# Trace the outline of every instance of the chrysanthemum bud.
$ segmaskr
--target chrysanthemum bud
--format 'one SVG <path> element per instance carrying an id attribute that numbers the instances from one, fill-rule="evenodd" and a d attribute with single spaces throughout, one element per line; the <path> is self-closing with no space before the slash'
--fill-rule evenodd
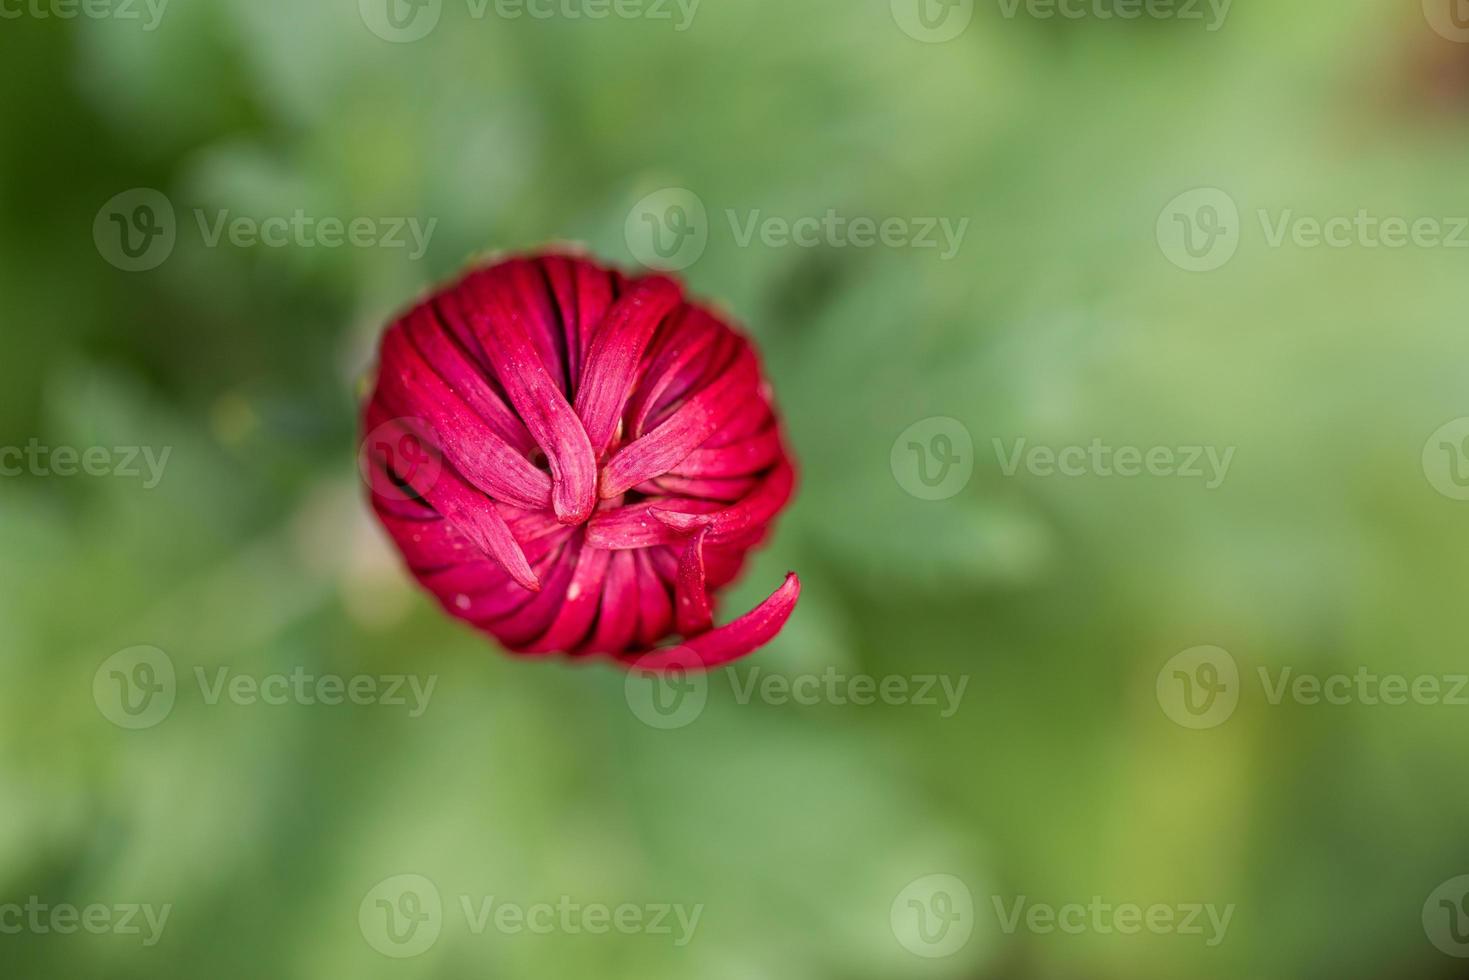
<path id="1" fill-rule="evenodd" d="M 389 327 L 382 340 L 376 387 L 365 408 L 362 461 L 373 507 L 415 576 L 449 611 L 523 654 L 607 655 L 638 669 L 713 667 L 750 653 L 778 633 L 794 608 L 801 587 L 794 573 L 763 603 L 724 626 L 713 626 L 714 590 L 732 581 L 792 494 L 795 471 L 752 343 L 707 309 L 684 298 L 680 283 L 658 274 L 632 278 L 581 257 L 550 253 L 473 269 L 460 282 L 425 299 Z"/>

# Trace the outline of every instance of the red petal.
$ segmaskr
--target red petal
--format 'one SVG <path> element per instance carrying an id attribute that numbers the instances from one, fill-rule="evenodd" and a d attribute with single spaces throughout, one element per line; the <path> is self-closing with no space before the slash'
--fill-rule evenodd
<path id="1" fill-rule="evenodd" d="M 587 525 L 587 541 L 594 547 L 619 550 L 645 548 L 660 544 L 675 544 L 688 535 L 675 530 L 655 517 L 649 504 L 642 503 L 597 513 Z"/>
<path id="2" fill-rule="evenodd" d="M 491 500 L 473 488 L 446 462 L 436 476 L 430 481 L 421 467 L 416 468 L 416 475 L 405 480 L 417 493 L 478 549 L 501 564 L 510 575 L 528 589 L 539 589 L 539 582 L 531 569 L 521 548 Z M 411 434 L 405 429 L 401 429 L 397 420 L 383 419 L 379 412 L 385 411 L 378 407 L 373 427 L 381 426 L 390 437 L 396 432 L 399 437 Z"/>
<path id="3" fill-rule="evenodd" d="M 596 627 L 583 652 L 616 653 L 623 651 L 632 643 L 639 616 L 639 589 L 636 553 L 628 551 L 612 552 L 604 581 Z"/>
<path id="4" fill-rule="evenodd" d="M 486 494 L 522 507 L 548 507 L 552 481 L 502 438 L 428 366 L 401 330 L 393 329 L 383 339 L 383 360 L 387 368 L 379 379 L 379 395 L 387 408 L 404 416 L 422 417 L 432 428 L 444 455 L 465 478 Z"/>
<path id="5" fill-rule="evenodd" d="M 455 393 L 471 406 L 501 439 L 513 446 L 525 456 L 537 447 L 522 421 L 505 402 L 503 394 L 487 375 L 488 365 L 481 367 L 445 327 L 436 308 L 429 303 L 417 308 L 400 322 L 412 343 L 424 359 Z"/>
<path id="6" fill-rule="evenodd" d="M 689 478 L 671 475 L 666 475 L 652 481 L 650 495 L 668 495 L 701 498 L 730 503 L 736 502 L 748 494 L 758 484 L 758 479 L 753 477 L 726 479 Z M 639 488 L 651 485 L 643 484 Z"/>
<path id="7" fill-rule="evenodd" d="M 634 556 L 637 566 L 638 594 L 638 619 L 637 642 L 643 646 L 650 646 L 667 636 L 672 628 L 673 611 L 667 588 L 654 569 L 647 550 L 626 552 Z"/>
<path id="8" fill-rule="evenodd" d="M 650 353 L 649 365 L 629 400 L 626 411 L 629 438 L 635 439 L 641 436 L 649 414 L 675 387 L 679 395 L 704 372 L 714 346 L 722 337 L 713 319 L 696 307 L 685 304 L 656 337 Z"/>
<path id="9" fill-rule="evenodd" d="M 775 592 L 754 609 L 726 625 L 689 639 L 681 644 L 644 653 L 627 655 L 620 659 L 634 669 L 657 671 L 670 669 L 707 670 L 726 664 L 749 654 L 774 638 L 785 625 L 799 598 L 800 586 L 798 577 L 792 572 Z"/>
<path id="10" fill-rule="evenodd" d="M 677 531 L 688 533 L 701 526 L 710 525 L 714 540 L 722 542 L 768 522 L 789 501 L 794 485 L 794 470 L 784 459 L 763 481 L 758 489 L 734 505 L 709 513 L 677 512 L 668 503 L 654 502 L 653 513 L 657 519 Z"/>
<path id="11" fill-rule="evenodd" d="M 712 625 L 712 616 L 707 595 L 703 553 L 703 544 L 709 530 L 705 526 L 691 535 L 681 553 L 676 586 L 675 605 L 677 631 L 684 636 L 691 636 L 707 631 Z"/>
<path id="12" fill-rule="evenodd" d="M 784 453 L 779 428 L 772 427 L 755 436 L 726 445 L 712 448 L 707 446 L 695 450 L 669 471 L 673 474 L 686 477 L 726 478 L 756 473 L 773 464 Z"/>
<path id="13" fill-rule="evenodd" d="M 549 256 L 542 261 L 558 305 L 565 342 L 568 374 L 572 384 L 573 396 L 580 381 L 585 354 L 595 327 L 601 321 L 613 299 L 611 280 L 606 271 L 592 263 L 572 256 Z"/>
<path id="14" fill-rule="evenodd" d="M 540 652 L 525 650 L 526 645 L 544 634 L 554 621 L 564 599 L 566 589 L 574 572 L 581 546 L 574 536 L 559 553 L 546 577 L 545 585 L 533 600 L 509 615 L 476 622 L 493 633 L 510 648 L 523 652 Z"/>
<path id="15" fill-rule="evenodd" d="M 668 472 L 743 409 L 748 409 L 751 393 L 758 381 L 758 363 L 747 347 L 733 367 L 696 395 L 690 398 L 664 422 L 651 432 L 619 451 L 607 464 L 601 476 L 600 496 L 612 497 L 646 480 Z"/>
<path id="16" fill-rule="evenodd" d="M 611 442 L 626 402 L 636 380 L 645 348 L 665 316 L 676 308 L 681 298 L 681 289 L 671 280 L 658 275 L 637 280 L 611 307 L 592 338 L 576 393 L 575 409 L 584 426 L 594 452 L 599 457 Z"/>
<path id="17" fill-rule="evenodd" d="M 512 291 L 504 281 L 504 272 L 466 280 L 466 286 L 474 289 L 481 309 L 461 310 L 461 315 L 473 326 L 502 386 L 546 456 L 552 473 L 552 507 L 563 524 L 577 524 L 586 520 L 595 505 L 596 460 L 585 431 L 529 339 Z"/>
<path id="18" fill-rule="evenodd" d="M 577 557 L 575 569 L 560 607 L 553 621 L 542 636 L 527 645 L 527 651 L 569 651 L 579 645 L 586 636 L 596 616 L 600 602 L 604 578 L 612 552 L 582 546 Z"/>

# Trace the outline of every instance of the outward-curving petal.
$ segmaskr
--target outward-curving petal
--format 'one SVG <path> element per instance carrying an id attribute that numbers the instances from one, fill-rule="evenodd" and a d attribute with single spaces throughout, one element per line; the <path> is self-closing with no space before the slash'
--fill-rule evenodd
<path id="1" fill-rule="evenodd" d="M 676 646 L 625 656 L 623 661 L 635 669 L 655 671 L 673 668 L 688 670 L 708 670 L 721 666 L 748 654 L 769 642 L 783 628 L 799 598 L 800 583 L 796 573 L 790 572 L 780 588 L 754 609 L 726 625 L 688 639 Z"/>

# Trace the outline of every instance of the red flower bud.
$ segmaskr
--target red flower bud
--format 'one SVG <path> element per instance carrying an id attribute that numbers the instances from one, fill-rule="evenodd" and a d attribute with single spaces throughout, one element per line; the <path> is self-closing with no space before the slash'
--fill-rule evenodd
<path id="1" fill-rule="evenodd" d="M 680 283 L 659 274 L 632 278 L 581 257 L 549 253 L 471 270 L 460 282 L 427 298 L 391 325 L 382 339 L 376 387 L 364 410 L 363 470 L 371 488 L 371 504 L 415 576 L 449 611 L 523 654 L 607 655 L 638 668 L 713 667 L 746 655 L 776 636 L 794 608 L 801 587 L 794 573 L 763 603 L 724 626 L 713 627 L 713 591 L 733 580 L 793 493 L 794 471 L 754 346 L 713 312 L 684 298 Z M 680 644 L 653 649 L 677 633 Z"/>

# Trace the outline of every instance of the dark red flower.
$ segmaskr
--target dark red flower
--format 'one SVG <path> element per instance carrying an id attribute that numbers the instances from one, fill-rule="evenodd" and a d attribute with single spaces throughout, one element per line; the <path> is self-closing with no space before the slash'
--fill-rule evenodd
<path id="1" fill-rule="evenodd" d="M 608 655 L 636 668 L 714 667 L 754 651 L 779 633 L 794 607 L 801 587 L 794 573 L 763 603 L 723 627 L 713 626 L 713 590 L 732 581 L 792 494 L 795 473 L 756 351 L 748 340 L 705 307 L 685 300 L 680 283 L 659 274 L 632 278 L 578 256 L 551 254 L 509 260 L 470 271 L 460 282 L 427 298 L 390 326 L 382 339 L 376 387 L 365 408 L 362 462 L 374 509 L 416 577 L 450 612 L 524 654 Z M 681 642 L 654 649 L 674 634 Z"/>

